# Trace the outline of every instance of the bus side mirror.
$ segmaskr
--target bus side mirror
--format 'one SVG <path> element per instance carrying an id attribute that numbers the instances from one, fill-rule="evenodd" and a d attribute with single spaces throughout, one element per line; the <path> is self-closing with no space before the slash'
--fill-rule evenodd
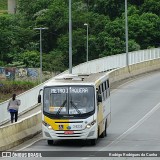
<path id="1" fill-rule="evenodd" d="M 43 89 L 40 89 L 39 92 L 38 99 L 38 103 L 41 103 L 41 95 L 40 94 Z"/>
<path id="2" fill-rule="evenodd" d="M 38 103 L 41 103 L 41 95 L 39 93 L 38 98 Z"/>
<path id="3" fill-rule="evenodd" d="M 98 102 L 102 102 L 102 96 L 100 95 L 98 95 Z"/>

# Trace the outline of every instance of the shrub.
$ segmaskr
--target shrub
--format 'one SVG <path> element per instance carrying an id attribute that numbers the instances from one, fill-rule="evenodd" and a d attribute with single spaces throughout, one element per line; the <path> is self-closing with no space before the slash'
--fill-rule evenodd
<path id="1" fill-rule="evenodd" d="M 17 95 L 26 91 L 32 88 L 37 85 L 37 82 L 20 81 L 19 81 L 0 81 L 0 102 L 2 102 L 6 100 L 11 97 L 13 93 L 16 93 Z"/>

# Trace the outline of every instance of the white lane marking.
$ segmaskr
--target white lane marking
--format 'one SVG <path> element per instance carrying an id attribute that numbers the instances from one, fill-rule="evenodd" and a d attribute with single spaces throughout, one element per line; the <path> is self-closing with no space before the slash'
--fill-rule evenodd
<path id="1" fill-rule="evenodd" d="M 28 145 L 20 149 L 16 150 L 17 151 L 21 151 L 31 146 L 43 138 L 41 137 L 39 138 Z"/>
<path id="2" fill-rule="evenodd" d="M 108 145 L 100 150 L 98 151 L 101 151 L 108 147 L 109 147 L 114 144 L 117 144 L 123 139 L 137 128 L 145 121 L 157 110 L 160 108 L 160 103 L 159 103 L 153 108 L 143 117 L 134 125 L 131 127 L 117 138 L 112 142 Z"/>

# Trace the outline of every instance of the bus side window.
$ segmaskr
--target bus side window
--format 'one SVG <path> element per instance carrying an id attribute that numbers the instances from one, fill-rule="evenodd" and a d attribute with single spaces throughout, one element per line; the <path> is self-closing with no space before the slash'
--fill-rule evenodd
<path id="1" fill-rule="evenodd" d="M 97 106 L 98 104 L 98 95 L 102 96 L 102 85 L 99 85 L 97 92 Z"/>
<path id="2" fill-rule="evenodd" d="M 103 87 L 101 83 L 100 86 L 101 93 L 100 93 L 102 97 L 102 102 L 104 100 L 103 95 Z"/>
<path id="3" fill-rule="evenodd" d="M 105 82 L 103 82 L 103 98 L 105 101 L 106 97 L 106 91 Z"/>
<path id="4" fill-rule="evenodd" d="M 99 85 L 98 90 L 98 94 L 101 94 L 101 87 Z"/>
<path id="5" fill-rule="evenodd" d="M 108 98 L 110 96 L 110 92 L 109 83 L 109 79 L 107 79 L 107 89 L 108 87 L 107 92 Z"/>
<path id="6" fill-rule="evenodd" d="M 107 79 L 107 85 L 109 89 L 109 79 Z"/>
<path id="7" fill-rule="evenodd" d="M 104 84 L 105 86 L 105 90 L 107 90 L 107 82 L 105 80 Z"/>
<path id="8" fill-rule="evenodd" d="M 105 87 L 106 99 L 108 97 L 107 90 L 108 90 L 107 81 L 105 81 Z"/>

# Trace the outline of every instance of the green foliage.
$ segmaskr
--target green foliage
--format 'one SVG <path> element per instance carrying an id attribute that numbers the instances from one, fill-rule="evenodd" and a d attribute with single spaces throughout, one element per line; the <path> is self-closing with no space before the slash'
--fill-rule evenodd
<path id="1" fill-rule="evenodd" d="M 0 66 L 5 66 L 5 63 L 2 61 L 0 61 Z"/>
<path id="2" fill-rule="evenodd" d="M 40 67 L 40 53 L 36 51 L 28 51 L 24 52 L 23 54 L 21 54 L 19 58 L 20 58 L 19 61 L 21 60 L 26 67 L 36 68 Z"/>
<path id="3" fill-rule="evenodd" d="M 0 81 L 0 102 L 2 102 L 10 98 L 11 98 L 12 94 L 16 93 L 17 95 L 23 92 L 32 88 L 38 84 L 34 82 L 22 81 Z"/>
<path id="4" fill-rule="evenodd" d="M 121 16 L 121 15 L 124 10 L 124 1 L 116 0 L 93 0 L 92 2 L 91 0 L 89 4 L 92 6 L 92 10 L 99 13 L 100 14 L 108 15 L 111 19 L 115 19 L 117 17 Z"/>
<path id="5" fill-rule="evenodd" d="M 27 67 L 36 68 L 40 67 L 40 53 L 36 51 L 26 51 L 20 54 L 12 54 L 9 56 L 13 56 L 14 61 L 11 62 L 13 63 L 8 64 L 8 66 L 21 67 Z"/>
<path id="6" fill-rule="evenodd" d="M 160 16 L 160 9 L 159 11 L 160 7 L 160 1 L 158 0 L 144 0 L 144 2 L 141 8 L 140 7 L 140 11 L 142 14 L 146 12 L 153 13 L 159 16 Z"/>
<path id="7" fill-rule="evenodd" d="M 150 44 L 152 46 L 156 46 L 158 45 L 154 42 L 159 42 L 160 38 L 159 39 L 160 34 L 159 29 L 160 21 L 160 17 L 154 14 L 150 13 L 145 13 L 141 15 L 135 14 L 131 16 L 129 16 L 129 35 L 130 39 L 134 39 L 141 47 L 143 49 L 147 48 Z"/>
<path id="8" fill-rule="evenodd" d="M 33 0 L 35 1 L 31 0 L 18 0 L 18 8 L 19 12 L 25 16 L 26 19 L 27 17 L 27 20 L 34 20 L 35 16 L 34 18 L 34 14 L 35 14 L 41 10 L 48 8 L 48 7 L 51 3 L 54 0 Z"/>
<path id="9" fill-rule="evenodd" d="M 129 50 L 132 51 L 137 51 L 141 49 L 139 44 L 137 43 L 133 40 L 129 40 L 128 45 Z"/>
<path id="10" fill-rule="evenodd" d="M 65 67 L 63 62 L 65 61 L 64 59 L 65 57 L 61 51 L 57 50 L 50 52 L 50 54 L 44 54 L 43 57 L 43 66 L 44 70 L 48 71 L 52 71 L 54 72 L 58 71 L 62 71 L 68 68 L 66 66 Z"/>
<path id="11" fill-rule="evenodd" d="M 0 0 L 0 10 L 7 10 L 7 1 L 9 0 Z"/>
<path id="12" fill-rule="evenodd" d="M 27 90 L 34 87 L 36 84 L 36 83 L 25 81 L 1 81 L 0 93 L 6 94 L 11 93 L 13 93 L 20 90 Z"/>
<path id="13" fill-rule="evenodd" d="M 18 13 L 15 15 L 0 15 L 0 65 L 32 67 L 39 67 L 39 45 L 40 41 L 39 34 L 40 34 L 39 30 L 34 30 L 35 27 L 48 27 L 48 30 L 43 30 L 42 33 L 43 61 L 43 70 L 56 71 L 62 71 L 68 68 L 69 50 L 69 37 L 68 28 L 69 24 L 68 20 L 69 16 L 68 9 L 68 0 L 18 0 Z M 86 61 L 86 27 L 83 23 L 88 23 L 89 29 L 89 60 L 110 55 L 120 54 L 125 52 L 125 26 L 124 1 L 114 0 L 72 0 L 72 28 L 73 30 L 72 35 L 73 45 L 72 49 L 73 53 L 73 66 Z M 136 0 L 138 1 L 128 0 L 128 16 L 129 38 L 129 51 L 132 51 L 142 49 L 146 49 L 149 47 L 159 47 L 160 43 L 160 32 L 159 28 L 160 24 L 160 18 L 159 14 L 160 2 L 159 0 Z"/>

